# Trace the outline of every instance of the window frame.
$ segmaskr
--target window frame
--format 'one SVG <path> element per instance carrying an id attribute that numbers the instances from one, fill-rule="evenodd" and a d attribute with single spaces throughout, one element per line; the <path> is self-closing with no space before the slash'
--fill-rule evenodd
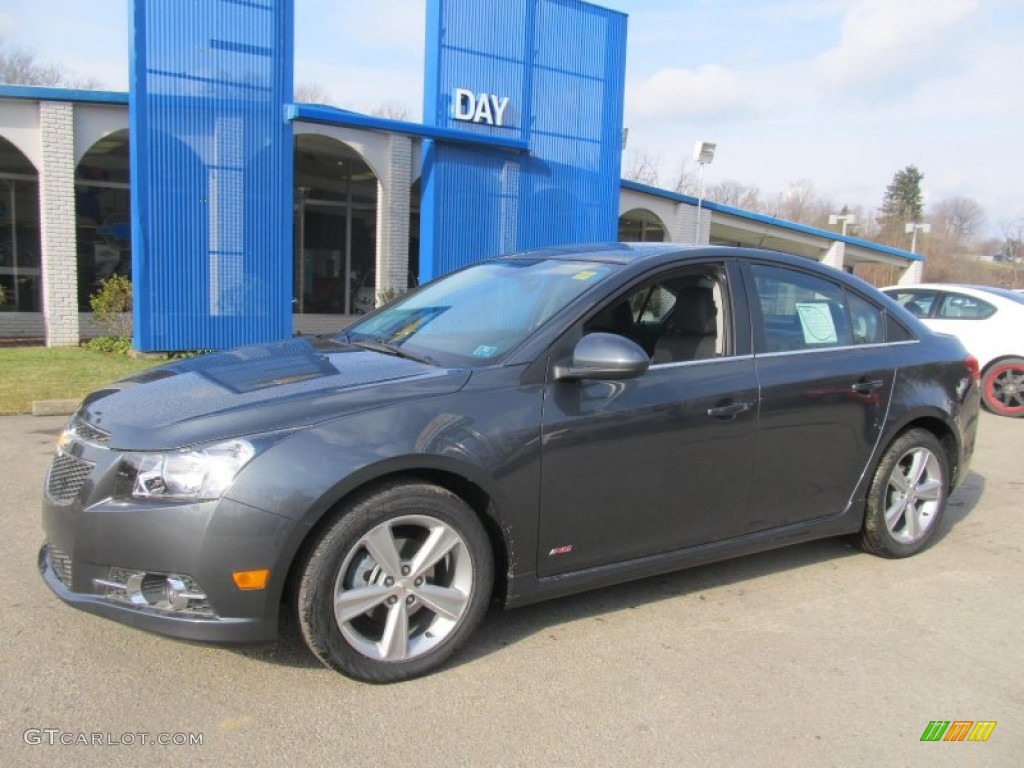
<path id="1" fill-rule="evenodd" d="M 752 328 L 752 348 L 755 355 L 803 354 L 864 347 L 890 343 L 890 317 L 883 306 L 862 293 L 852 289 L 842 281 L 812 270 L 802 269 L 798 266 L 767 261 L 752 260 L 742 265 L 746 285 Z M 767 333 L 768 326 L 755 273 L 756 268 L 765 268 L 819 281 L 828 285 L 842 297 L 842 318 L 845 334 L 844 340 L 834 344 L 823 344 L 819 346 L 806 345 L 790 349 L 769 349 Z M 853 298 L 875 309 L 878 314 L 878 340 L 856 341 L 851 305 Z"/>

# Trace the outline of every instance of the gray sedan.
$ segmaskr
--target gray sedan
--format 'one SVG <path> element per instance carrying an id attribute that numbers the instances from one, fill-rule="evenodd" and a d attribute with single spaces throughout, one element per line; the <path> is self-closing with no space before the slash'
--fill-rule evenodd
<path id="1" fill-rule="evenodd" d="M 300 338 L 179 361 L 120 382 L 87 397 L 62 434 L 45 486 L 40 572 L 54 593 L 75 607 L 148 630 L 203 642 L 273 640 L 282 610 L 294 611 L 309 649 L 326 664 L 365 682 L 399 681 L 437 668 L 472 634 L 492 600 L 512 606 L 820 537 L 854 534 L 869 553 L 900 558 L 925 548 L 972 457 L 979 406 L 978 365 L 955 339 L 934 334 L 900 306 L 854 277 L 808 260 L 748 249 L 616 244 L 547 249 L 481 262 L 421 287 L 329 339 Z"/>

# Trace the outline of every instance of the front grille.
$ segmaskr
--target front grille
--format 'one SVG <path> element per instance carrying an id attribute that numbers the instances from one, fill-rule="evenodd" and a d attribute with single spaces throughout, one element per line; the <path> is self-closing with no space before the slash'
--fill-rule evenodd
<path id="1" fill-rule="evenodd" d="M 80 417 L 76 417 L 70 425 L 70 430 L 84 441 L 100 445 L 106 445 L 109 441 L 110 435 L 106 432 L 90 424 Z"/>
<path id="2" fill-rule="evenodd" d="M 94 465 L 81 459 L 59 452 L 55 457 L 49 470 L 46 485 L 46 493 L 49 499 L 59 503 L 68 503 L 77 496 Z"/>
<path id="3" fill-rule="evenodd" d="M 60 549 L 50 544 L 48 546 L 48 557 L 49 563 L 54 572 L 63 585 L 69 589 L 71 588 L 72 580 L 72 559 Z"/>

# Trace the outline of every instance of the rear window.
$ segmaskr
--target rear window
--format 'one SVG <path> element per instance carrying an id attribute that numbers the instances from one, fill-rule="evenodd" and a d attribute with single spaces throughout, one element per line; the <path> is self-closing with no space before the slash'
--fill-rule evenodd
<path id="1" fill-rule="evenodd" d="M 996 312 L 996 307 L 987 302 L 972 296 L 955 293 L 948 293 L 943 296 L 935 317 L 943 319 L 960 319 L 975 320 L 988 318 Z"/>

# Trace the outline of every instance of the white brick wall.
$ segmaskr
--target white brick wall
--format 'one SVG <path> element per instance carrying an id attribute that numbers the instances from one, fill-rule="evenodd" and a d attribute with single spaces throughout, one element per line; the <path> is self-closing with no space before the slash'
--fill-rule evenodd
<path id="1" fill-rule="evenodd" d="M 72 103 L 41 101 L 39 107 L 42 163 L 39 174 L 39 197 L 43 308 L 47 346 L 76 346 L 79 341 L 79 322 L 77 294 L 76 229 L 74 173 L 74 109 Z"/>
<path id="2" fill-rule="evenodd" d="M 923 262 L 919 261 L 915 261 L 910 264 L 902 274 L 898 281 L 898 285 L 913 285 L 922 282 L 923 276 Z"/>
<path id="3" fill-rule="evenodd" d="M 387 168 L 382 170 L 378 188 L 376 262 L 376 291 L 378 296 L 383 292 L 404 293 L 408 284 L 409 229 L 410 223 L 410 189 L 412 178 L 412 143 L 409 137 L 400 135 L 390 135 L 388 139 Z"/>
<path id="4" fill-rule="evenodd" d="M 845 243 L 841 241 L 834 241 L 829 249 L 821 260 L 821 262 L 842 271 L 845 264 Z"/>
<path id="5" fill-rule="evenodd" d="M 708 209 L 702 207 L 700 213 L 701 226 L 698 234 L 697 207 L 684 203 L 677 203 L 673 221 L 669 223 L 670 231 L 670 238 L 672 242 L 683 244 L 698 244 L 705 245 L 709 244 L 711 213 Z"/>

